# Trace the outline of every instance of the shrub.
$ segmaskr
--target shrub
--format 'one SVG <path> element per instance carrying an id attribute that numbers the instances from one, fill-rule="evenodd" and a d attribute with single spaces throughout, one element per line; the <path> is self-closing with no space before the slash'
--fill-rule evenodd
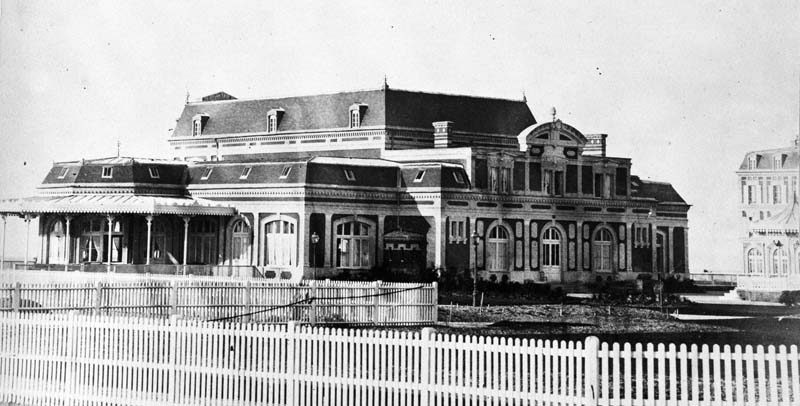
<path id="1" fill-rule="evenodd" d="M 787 306 L 794 306 L 800 303 L 800 291 L 796 290 L 792 291 L 783 291 L 779 298 L 779 302 Z"/>

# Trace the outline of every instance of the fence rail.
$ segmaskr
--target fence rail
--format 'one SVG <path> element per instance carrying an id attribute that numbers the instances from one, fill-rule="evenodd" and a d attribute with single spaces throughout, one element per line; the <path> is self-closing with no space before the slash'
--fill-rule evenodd
<path id="1" fill-rule="evenodd" d="M 112 314 L 165 317 L 171 315 L 207 320 L 220 319 L 277 323 L 283 323 L 291 320 L 320 324 L 426 325 L 434 324 L 437 319 L 437 283 L 426 284 L 336 281 L 310 281 L 300 284 L 262 282 L 255 280 L 184 278 L 155 278 L 135 281 L 56 283 L 30 284 L 26 283 L 0 284 L 0 311 L 63 313 L 72 310 L 95 314 Z"/>
<path id="2" fill-rule="evenodd" d="M 0 313 L 0 402 L 25 404 L 58 403 L 102 404 L 349 405 L 467 405 L 502 404 L 527 405 L 794 405 L 800 403 L 800 373 L 797 347 L 742 347 L 640 345 L 600 343 L 594 336 L 580 342 L 496 338 L 435 334 L 429 327 L 420 332 L 350 330 L 241 323 L 211 323 L 194 320 L 138 318 L 78 315 L 74 312 L 68 315 Z"/>

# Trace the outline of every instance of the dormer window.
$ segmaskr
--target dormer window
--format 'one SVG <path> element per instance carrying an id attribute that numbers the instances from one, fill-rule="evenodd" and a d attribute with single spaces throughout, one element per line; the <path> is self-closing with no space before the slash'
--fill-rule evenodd
<path id="1" fill-rule="evenodd" d="M 285 111 L 279 108 L 280 109 L 273 109 L 269 110 L 267 114 L 268 124 L 267 133 L 277 133 L 278 129 L 281 119 Z"/>
<path id="2" fill-rule="evenodd" d="M 750 156 L 748 159 L 748 169 L 751 170 L 757 169 L 757 156 Z"/>
<path id="3" fill-rule="evenodd" d="M 286 179 L 290 173 L 292 169 L 292 167 L 291 166 L 287 166 L 283 168 L 280 177 L 280 179 Z"/>
<path id="4" fill-rule="evenodd" d="M 425 175 L 426 171 L 427 170 L 420 170 L 416 175 L 413 181 L 414 183 L 418 183 L 422 181 Z"/>
<path id="5" fill-rule="evenodd" d="M 453 176 L 456 183 L 461 184 L 463 185 L 465 182 L 464 178 L 461 172 L 455 171 L 454 173 L 453 171 Z"/>
<path id="6" fill-rule="evenodd" d="M 64 179 L 66 176 L 69 170 L 69 168 L 67 167 L 63 167 L 61 171 L 59 175 L 58 174 L 58 179 Z"/>
<path id="7" fill-rule="evenodd" d="M 247 167 L 243 168 L 241 175 L 240 175 L 239 179 L 247 179 L 252 169 L 252 167 Z"/>
<path id="8" fill-rule="evenodd" d="M 778 155 L 774 157 L 774 169 L 782 169 L 783 163 L 783 157 L 782 155 Z"/>
<path id="9" fill-rule="evenodd" d="M 149 171 L 150 177 L 153 179 L 158 179 L 160 178 L 160 174 L 158 168 L 152 167 L 148 169 L 150 170 Z"/>
<path id="10" fill-rule="evenodd" d="M 367 108 L 366 104 L 356 103 L 351 105 L 349 109 L 349 128 L 356 128 L 360 127 L 361 121 Z"/>
<path id="11" fill-rule="evenodd" d="M 202 175 L 201 176 L 200 180 L 205 180 L 209 179 L 211 172 L 212 174 L 213 168 L 205 168 Z"/>
<path id="12" fill-rule="evenodd" d="M 203 114 L 198 114 L 193 117 L 192 122 L 192 136 L 197 137 L 202 135 L 204 128 L 210 116 Z"/>
<path id="13" fill-rule="evenodd" d="M 347 180 L 352 182 L 356 180 L 356 177 L 354 173 L 351 169 L 345 169 L 343 170 Z"/>
<path id="14" fill-rule="evenodd" d="M 102 170 L 102 178 L 112 178 L 113 170 L 113 168 L 111 167 L 103 167 Z"/>

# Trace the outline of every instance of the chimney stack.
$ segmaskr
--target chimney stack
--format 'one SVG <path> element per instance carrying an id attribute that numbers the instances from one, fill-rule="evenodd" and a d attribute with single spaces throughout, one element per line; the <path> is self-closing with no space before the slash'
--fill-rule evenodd
<path id="1" fill-rule="evenodd" d="M 452 146 L 452 137 L 453 127 L 454 123 L 450 121 L 440 121 L 432 123 L 434 128 L 434 148 L 447 148 Z"/>

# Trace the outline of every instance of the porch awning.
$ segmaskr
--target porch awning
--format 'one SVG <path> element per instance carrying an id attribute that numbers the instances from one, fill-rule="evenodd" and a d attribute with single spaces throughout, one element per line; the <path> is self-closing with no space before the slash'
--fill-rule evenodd
<path id="1" fill-rule="evenodd" d="M 46 214 L 50 213 L 69 214 L 129 214 L 152 215 L 164 214 L 169 215 L 209 215 L 222 216 L 235 215 L 237 211 L 234 207 L 208 200 L 198 198 L 130 195 L 88 195 L 44 196 L 40 196 L 17 199 L 0 200 L 0 213 L 11 214 Z"/>
<path id="2" fill-rule="evenodd" d="M 798 222 L 800 222 L 800 204 L 796 195 L 794 195 L 792 203 L 788 205 L 781 211 L 766 219 L 753 222 L 750 227 L 751 231 L 759 233 L 796 233 L 798 229 Z"/>

